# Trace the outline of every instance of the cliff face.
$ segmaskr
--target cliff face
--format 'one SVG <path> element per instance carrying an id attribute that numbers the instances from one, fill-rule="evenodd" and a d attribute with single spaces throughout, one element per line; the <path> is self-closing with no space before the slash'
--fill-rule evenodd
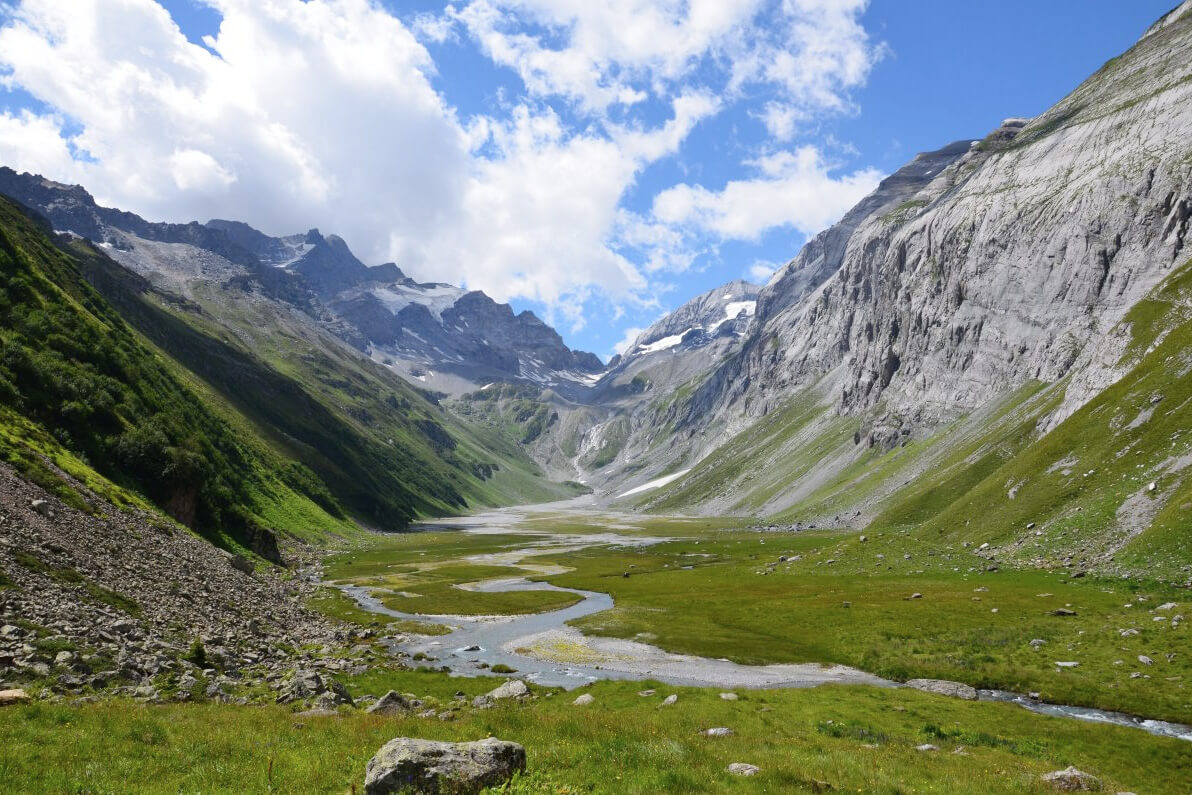
<path id="1" fill-rule="evenodd" d="M 1033 120 L 1010 120 L 982 141 L 921 156 L 850 213 L 840 224 L 816 238 L 761 292 L 756 323 L 745 351 L 708 384 L 690 421 L 714 404 L 756 417 L 773 408 L 792 392 L 839 368 L 839 390 L 832 398 L 837 412 L 856 415 L 880 403 L 919 424 L 934 424 L 970 410 L 1033 379 L 1052 383 L 1078 370 L 1101 368 L 1089 342 L 1103 339 L 1124 314 L 1189 254 L 1188 226 L 1192 203 L 1192 6 L 1186 3 L 1154 27 L 1132 50 L 1110 62 L 1051 110 Z M 1068 414 L 1091 396 L 1091 389 L 1071 390 L 1059 414 Z M 1089 384 L 1103 384 L 1105 376 L 1084 375 Z"/>

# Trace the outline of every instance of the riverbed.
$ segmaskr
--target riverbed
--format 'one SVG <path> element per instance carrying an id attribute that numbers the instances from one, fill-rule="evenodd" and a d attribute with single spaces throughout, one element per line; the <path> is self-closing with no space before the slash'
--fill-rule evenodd
<path id="1" fill-rule="evenodd" d="M 681 686 L 747 689 L 812 687 L 830 683 L 894 687 L 902 685 L 843 665 L 801 664 L 745 665 L 726 660 L 671 653 L 642 641 L 585 635 L 567 624 L 579 618 L 612 609 L 615 603 L 609 594 L 560 587 L 518 575 L 455 586 L 483 592 L 550 590 L 576 594 L 582 600 L 566 608 L 537 614 L 509 616 L 463 616 L 408 613 L 389 609 L 366 586 L 336 585 L 367 611 L 397 619 L 432 622 L 450 627 L 450 634 L 435 636 L 409 634 L 391 642 L 391 650 L 427 667 L 444 668 L 459 676 L 488 675 L 496 665 L 516 671 L 517 677 L 539 685 L 572 689 L 600 679 L 647 680 Z M 527 535 L 527 545 L 512 550 L 468 556 L 466 562 L 528 570 L 544 576 L 568 571 L 563 566 L 535 563 L 533 558 L 599 546 L 634 548 L 669 541 L 674 538 L 618 533 L 634 529 L 630 520 L 611 517 L 605 524 L 614 531 L 590 534 L 546 533 L 518 529 L 525 515 L 510 509 L 423 526 L 427 530 L 453 530 L 465 533 Z M 1011 702 L 1041 714 L 1133 727 L 1155 734 L 1192 741 L 1192 726 L 1152 720 L 1096 709 L 1049 704 L 1015 693 L 982 689 L 981 700 Z"/>

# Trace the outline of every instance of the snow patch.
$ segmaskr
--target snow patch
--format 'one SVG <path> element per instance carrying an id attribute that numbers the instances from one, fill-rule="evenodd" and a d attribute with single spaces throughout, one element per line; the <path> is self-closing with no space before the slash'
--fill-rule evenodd
<path id="1" fill-rule="evenodd" d="M 686 469 L 681 471 L 665 476 L 656 479 L 634 488 L 619 495 L 620 499 L 626 497 L 664 486 L 679 479 L 691 471 L 691 469 Z"/>
<path id="2" fill-rule="evenodd" d="M 665 337 L 652 343 L 645 345 L 639 347 L 636 353 L 651 353 L 672 348 L 680 344 L 685 334 L 692 330 L 690 329 L 680 334 Z"/>

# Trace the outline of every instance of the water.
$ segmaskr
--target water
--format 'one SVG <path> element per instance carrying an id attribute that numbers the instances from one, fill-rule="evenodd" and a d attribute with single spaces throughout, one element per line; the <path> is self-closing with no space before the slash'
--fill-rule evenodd
<path id="1" fill-rule="evenodd" d="M 615 603 L 610 595 L 512 577 L 478 583 L 472 589 L 489 592 L 531 590 L 563 591 L 581 596 L 581 601 L 566 608 L 538 614 L 492 617 L 440 616 L 405 613 L 387 608 L 363 586 L 337 585 L 367 611 L 399 619 L 445 623 L 453 628 L 450 634 L 435 637 L 415 636 L 391 643 L 391 651 L 427 655 L 426 667 L 447 668 L 453 675 L 468 676 L 486 675 L 491 667 L 501 664 L 517 670 L 519 677 L 541 685 L 572 689 L 600 679 L 633 680 L 648 679 L 677 685 L 728 688 L 808 687 L 831 682 L 897 686 L 892 682 L 843 666 L 793 665 L 747 666 L 724 660 L 672 654 L 644 643 L 587 637 L 565 625 L 575 619 L 612 609 Z M 1017 693 L 995 690 L 980 690 L 980 700 L 1014 703 L 1040 714 L 1135 728 L 1157 735 L 1192 741 L 1192 726 L 1142 718 L 1111 711 L 1045 703 Z M 598 545 L 641 546 L 672 539 L 605 534 L 591 535 L 555 535 L 543 538 L 537 533 L 525 548 L 470 557 L 472 562 L 532 569 L 548 575 L 560 570 L 525 562 L 529 557 Z M 560 662 L 516 651 L 546 634 L 572 644 L 590 663 Z M 476 533 L 516 533 L 516 516 L 504 512 L 454 521 L 451 528 Z M 591 659 L 601 659 L 605 664 L 593 664 Z"/>

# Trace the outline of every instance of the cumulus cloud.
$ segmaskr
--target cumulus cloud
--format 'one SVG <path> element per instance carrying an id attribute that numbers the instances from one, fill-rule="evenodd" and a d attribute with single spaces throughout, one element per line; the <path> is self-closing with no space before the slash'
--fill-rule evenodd
<path id="1" fill-rule="evenodd" d="M 777 91 L 786 105 L 775 104 L 767 115 L 767 124 L 787 113 L 786 128 L 797 109 L 843 109 L 849 105 L 847 91 L 863 83 L 884 50 L 872 44 L 858 19 L 869 0 L 604 0 L 470 0 L 459 8 L 449 7 L 447 15 L 460 23 L 494 61 L 516 71 L 530 91 L 539 96 L 566 96 L 590 112 L 598 113 L 613 105 L 631 106 L 697 75 L 730 95 L 751 84 Z"/>
<path id="2" fill-rule="evenodd" d="M 621 340 L 613 346 L 611 354 L 623 354 L 633 346 L 638 338 L 647 328 L 642 327 L 633 327 L 625 329 Z"/>
<path id="3" fill-rule="evenodd" d="M 0 85 L 28 93 L 40 101 L 30 109 L 0 111 L 0 159 L 7 165 L 87 186 L 101 202 L 163 221 L 233 217 L 280 235 L 316 226 L 341 234 L 366 262 L 394 260 L 419 277 L 467 284 L 501 299 L 532 298 L 579 328 L 592 301 L 657 309 L 658 277 L 692 268 L 708 237 L 754 239 L 775 225 L 813 231 L 843 211 L 875 178 L 869 170 L 838 176 L 813 148 L 752 161 L 754 177 L 718 186 L 677 184 L 653 197 L 653 212 L 629 211 L 625 199 L 651 164 L 680 153 L 696 126 L 735 104 L 751 86 L 767 98 L 756 116 L 776 140 L 792 137 L 803 119 L 850 109 L 849 91 L 862 84 L 880 53 L 857 22 L 865 0 L 466 0 L 438 15 L 418 14 L 403 20 L 370 0 L 205 0 L 222 17 L 218 33 L 193 43 L 156 0 L 23 0 L 0 9 Z M 501 69 L 510 68 L 525 90 L 501 96 L 499 107 L 466 118 L 441 92 L 430 47 L 477 47 Z"/>
<path id="4" fill-rule="evenodd" d="M 756 240 L 765 231 L 776 228 L 790 228 L 806 235 L 821 231 L 877 186 L 883 174 L 874 169 L 864 169 L 839 177 L 833 176 L 830 166 L 814 146 L 804 146 L 792 151 L 780 152 L 751 162 L 759 173 L 754 179 L 729 181 L 721 190 L 711 190 L 699 185 L 680 184 L 659 193 L 653 201 L 653 215 L 663 222 L 711 234 L 723 240 Z"/>

